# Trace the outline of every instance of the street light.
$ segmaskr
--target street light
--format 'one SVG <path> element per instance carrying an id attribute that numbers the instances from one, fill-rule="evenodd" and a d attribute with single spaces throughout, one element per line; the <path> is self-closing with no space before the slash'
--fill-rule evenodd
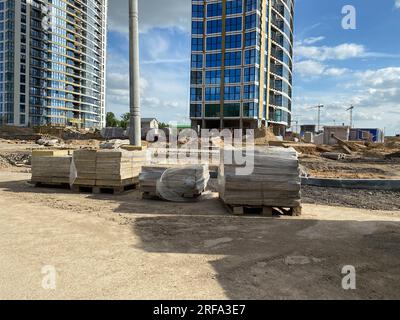
<path id="1" fill-rule="evenodd" d="M 138 0 L 129 0 L 129 33 L 130 65 L 129 69 L 130 79 L 130 122 L 129 139 L 131 145 L 140 148 L 141 146 L 141 125 L 140 102 L 140 75 L 139 52 L 139 37 L 138 14 Z"/>

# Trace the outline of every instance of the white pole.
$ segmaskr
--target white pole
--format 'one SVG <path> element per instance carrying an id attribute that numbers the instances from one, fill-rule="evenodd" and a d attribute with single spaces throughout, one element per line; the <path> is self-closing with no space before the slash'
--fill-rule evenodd
<path id="1" fill-rule="evenodd" d="M 130 50 L 130 127 L 129 134 L 130 144 L 136 147 L 141 147 L 141 125 L 140 102 L 140 75 L 139 52 L 139 36 L 138 13 L 138 0 L 129 0 L 129 20 L 130 42 L 129 46 Z"/>

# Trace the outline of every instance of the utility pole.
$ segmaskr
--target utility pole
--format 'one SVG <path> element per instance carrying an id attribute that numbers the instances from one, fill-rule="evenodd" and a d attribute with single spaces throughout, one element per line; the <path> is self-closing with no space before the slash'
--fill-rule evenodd
<path id="1" fill-rule="evenodd" d="M 351 106 L 351 107 L 346 110 L 346 111 L 350 111 L 350 128 L 353 128 L 353 114 L 354 106 Z"/>
<path id="2" fill-rule="evenodd" d="M 140 83 L 139 44 L 139 33 L 138 10 L 138 0 L 129 0 L 129 35 L 130 63 L 129 71 L 130 75 L 130 127 L 129 134 L 130 144 L 135 147 L 140 148 L 141 146 L 141 125 L 140 102 Z"/>
<path id="3" fill-rule="evenodd" d="M 313 109 L 318 109 L 318 116 L 317 116 L 318 118 L 317 123 L 318 121 L 317 130 L 318 134 L 320 131 L 321 115 L 321 109 L 324 108 L 324 105 L 319 105 L 315 107 L 310 108 Z"/>

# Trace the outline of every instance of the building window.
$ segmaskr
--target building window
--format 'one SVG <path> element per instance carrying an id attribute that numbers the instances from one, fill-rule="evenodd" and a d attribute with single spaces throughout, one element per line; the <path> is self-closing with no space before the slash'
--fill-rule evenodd
<path id="1" fill-rule="evenodd" d="M 202 105 L 200 104 L 191 104 L 190 109 L 190 116 L 193 118 L 201 118 L 202 116 Z"/>
<path id="2" fill-rule="evenodd" d="M 259 64 L 260 62 L 260 51 L 255 49 L 250 49 L 252 50 L 246 50 L 245 53 L 245 57 L 244 62 L 246 65 Z"/>
<path id="3" fill-rule="evenodd" d="M 259 112 L 258 108 L 258 104 L 257 104 L 253 102 L 246 102 L 248 103 L 243 103 L 243 117 L 258 117 L 258 112 Z"/>
<path id="4" fill-rule="evenodd" d="M 258 14 L 255 13 L 247 16 L 246 17 L 245 22 L 245 26 L 246 30 L 256 28 L 258 28 L 260 24 L 260 18 Z"/>
<path id="5" fill-rule="evenodd" d="M 242 0 L 235 0 L 231 1 L 227 1 L 226 4 L 226 13 L 227 15 L 236 14 L 240 14 L 243 12 L 242 5 Z"/>
<path id="6" fill-rule="evenodd" d="M 205 117 L 220 117 L 220 105 L 218 104 L 206 104 L 205 107 Z"/>
<path id="7" fill-rule="evenodd" d="M 254 67 L 249 67 L 251 68 L 245 68 L 244 71 L 244 82 L 252 82 L 259 81 L 259 69 Z"/>
<path id="8" fill-rule="evenodd" d="M 197 85 L 201 85 L 202 83 L 202 71 L 192 71 L 191 74 L 191 84 Z"/>
<path id="9" fill-rule="evenodd" d="M 206 67 L 220 67 L 221 65 L 221 60 L 222 58 L 220 53 L 216 53 L 218 54 L 207 54 L 206 57 Z"/>
<path id="10" fill-rule="evenodd" d="M 255 10 L 260 10 L 260 1 L 258 0 L 247 0 L 246 5 L 246 12 L 249 12 Z"/>
<path id="11" fill-rule="evenodd" d="M 229 101 L 235 101 L 240 100 L 241 93 L 240 95 L 241 87 L 239 86 L 226 86 L 224 89 L 224 100 Z"/>
<path id="12" fill-rule="evenodd" d="M 226 21 L 226 32 L 242 31 L 242 17 L 236 17 L 234 18 L 227 18 Z"/>
<path id="13" fill-rule="evenodd" d="M 203 5 L 199 5 L 196 4 L 192 5 L 192 17 L 197 18 L 204 18 L 204 7 Z"/>
<path id="14" fill-rule="evenodd" d="M 245 45 L 246 47 L 255 46 L 257 45 L 257 32 L 248 32 L 246 33 L 245 34 Z"/>
<path id="15" fill-rule="evenodd" d="M 212 50 L 221 50 L 222 43 L 222 39 L 219 35 L 218 37 L 210 37 L 206 39 L 207 46 L 207 50 L 211 51 Z"/>
<path id="16" fill-rule="evenodd" d="M 237 49 L 242 47 L 242 37 L 239 33 L 238 35 L 227 35 L 226 38 L 226 49 Z"/>
<path id="17" fill-rule="evenodd" d="M 207 17 L 211 17 L 222 16 L 222 3 L 212 3 L 207 5 Z"/>
<path id="18" fill-rule="evenodd" d="M 207 71 L 206 74 L 206 78 L 205 80 L 206 84 L 212 84 L 216 85 L 220 84 L 221 80 L 221 71 L 219 70 L 214 70 L 210 71 Z"/>
<path id="19" fill-rule="evenodd" d="M 202 101 L 202 88 L 191 88 L 191 101 Z"/>
<path id="20" fill-rule="evenodd" d="M 208 101 L 219 101 L 220 99 L 220 87 L 208 87 L 206 88 L 205 89 L 205 100 Z"/>
<path id="21" fill-rule="evenodd" d="M 239 51 L 235 52 L 229 52 L 225 53 L 225 66 L 236 66 L 241 65 L 241 52 Z"/>
<path id="22" fill-rule="evenodd" d="M 203 51 L 203 38 L 192 38 L 192 51 Z"/>
<path id="23" fill-rule="evenodd" d="M 207 34 L 221 33 L 222 31 L 222 20 L 220 19 L 218 20 L 212 20 L 207 22 Z"/>
<path id="24" fill-rule="evenodd" d="M 225 72 L 225 83 L 240 83 L 241 81 L 241 69 L 226 69 Z"/>
<path id="25" fill-rule="evenodd" d="M 192 33 L 195 34 L 203 34 L 204 30 L 204 23 L 201 21 L 192 21 Z"/>
<path id="26" fill-rule="evenodd" d="M 224 104 L 224 117 L 240 117 L 240 103 L 234 103 L 232 104 Z"/>
<path id="27" fill-rule="evenodd" d="M 255 85 L 246 85 L 244 86 L 243 99 L 249 100 L 258 99 L 259 97 L 259 87 Z"/>
<path id="28" fill-rule="evenodd" d="M 194 68 L 202 68 L 203 66 L 203 55 L 201 54 L 193 54 L 192 56 L 191 67 Z"/>

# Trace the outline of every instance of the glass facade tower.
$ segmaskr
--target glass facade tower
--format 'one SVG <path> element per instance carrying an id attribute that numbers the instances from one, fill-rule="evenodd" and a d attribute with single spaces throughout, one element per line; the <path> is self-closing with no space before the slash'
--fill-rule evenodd
<path id="1" fill-rule="evenodd" d="M 282 132 L 290 125 L 291 117 L 293 40 L 293 28 L 294 0 L 192 0 L 192 23 L 190 115 L 193 127 L 212 128 L 257 128 L 264 124 L 272 126 L 276 132 Z"/>
<path id="2" fill-rule="evenodd" d="M 79 128 L 100 128 L 105 126 L 105 85 L 107 0 L 0 0 L 0 124 L 6 125 L 27 126 L 49 125 L 58 126 L 75 126 Z"/>

